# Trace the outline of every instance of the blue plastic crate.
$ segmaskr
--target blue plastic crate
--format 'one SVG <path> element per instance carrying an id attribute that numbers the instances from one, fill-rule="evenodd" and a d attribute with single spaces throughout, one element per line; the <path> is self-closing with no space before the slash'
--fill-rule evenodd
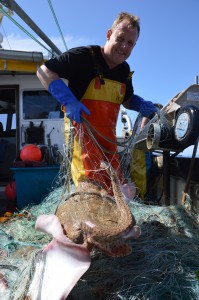
<path id="1" fill-rule="evenodd" d="M 58 175 L 59 170 L 59 166 L 45 166 L 40 167 L 10 168 L 14 173 L 14 178 L 16 183 L 17 203 L 17 207 L 20 208 L 34 204 L 38 204 L 48 195 L 52 188 L 55 177 Z"/>

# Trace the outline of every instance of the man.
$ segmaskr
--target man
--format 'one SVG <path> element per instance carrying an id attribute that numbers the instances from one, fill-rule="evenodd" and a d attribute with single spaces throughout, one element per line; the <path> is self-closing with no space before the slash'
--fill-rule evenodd
<path id="1" fill-rule="evenodd" d="M 130 69 L 126 61 L 135 46 L 139 36 L 140 30 L 139 17 L 123 12 L 118 15 L 111 28 L 107 32 L 106 36 L 107 40 L 103 47 L 98 46 L 82 47 L 71 49 L 58 57 L 51 59 L 41 66 L 37 73 L 37 75 L 44 87 L 65 107 L 66 117 L 72 121 L 75 129 L 74 149 L 71 169 L 74 183 L 77 187 L 79 181 L 90 179 L 99 182 L 102 186 L 108 190 L 110 189 L 110 182 L 105 171 L 100 170 L 100 160 L 107 160 L 117 170 L 121 180 L 122 180 L 116 142 L 116 124 L 121 103 L 126 108 L 142 112 L 143 117 L 147 117 L 156 110 L 152 102 L 144 101 L 141 97 L 134 95 Z M 62 78 L 68 79 L 68 86 L 63 82 Z M 148 119 L 144 119 L 142 126 L 143 126 Z"/>

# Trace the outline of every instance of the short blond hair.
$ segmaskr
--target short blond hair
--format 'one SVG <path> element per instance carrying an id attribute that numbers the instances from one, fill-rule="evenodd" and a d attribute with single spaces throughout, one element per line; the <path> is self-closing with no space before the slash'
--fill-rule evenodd
<path id="1" fill-rule="evenodd" d="M 128 22 L 128 27 L 131 28 L 137 28 L 138 32 L 138 37 L 140 33 L 140 19 L 139 17 L 126 12 L 120 12 L 118 16 L 113 23 L 111 27 L 112 30 L 114 30 L 118 24 L 120 24 L 123 20 L 127 20 Z"/>

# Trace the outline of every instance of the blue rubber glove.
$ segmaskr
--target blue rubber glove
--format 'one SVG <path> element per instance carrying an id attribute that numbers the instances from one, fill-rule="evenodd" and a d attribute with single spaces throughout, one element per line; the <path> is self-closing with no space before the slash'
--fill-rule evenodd
<path id="1" fill-rule="evenodd" d="M 81 117 L 81 112 L 83 112 L 88 115 L 90 115 L 90 111 L 88 110 L 86 106 L 76 99 L 76 98 L 66 84 L 60 79 L 56 79 L 51 82 L 48 88 L 48 90 L 54 98 L 56 98 L 58 102 L 62 105 L 66 107 L 66 116 L 70 119 L 76 121 L 77 123 L 81 123 L 82 122 Z"/>
<path id="2" fill-rule="evenodd" d="M 158 111 L 158 110 L 155 106 L 151 101 L 147 101 L 145 100 L 141 97 L 137 95 L 133 95 L 131 99 L 130 105 L 130 109 L 134 110 L 141 113 L 142 117 L 145 117 L 150 118 L 150 116 L 154 114 L 154 113 Z"/>

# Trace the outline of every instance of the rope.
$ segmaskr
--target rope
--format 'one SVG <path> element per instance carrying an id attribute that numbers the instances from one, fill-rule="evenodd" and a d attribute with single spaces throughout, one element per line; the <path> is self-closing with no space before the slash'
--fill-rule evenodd
<path id="1" fill-rule="evenodd" d="M 113 144 L 116 144 L 118 146 L 124 146 L 129 143 L 132 139 L 132 136 L 130 136 L 130 138 L 124 140 L 126 141 L 120 142 L 114 141 L 110 139 L 105 136 L 104 136 L 97 131 L 83 116 L 82 119 L 82 120 L 84 124 L 89 131 L 90 132 L 95 133 L 99 136 L 103 138 L 105 140 Z"/>
<path id="2" fill-rule="evenodd" d="M 97 133 L 100 136 L 106 140 L 107 140 L 112 143 L 117 144 L 117 142 L 113 142 L 115 141 L 110 140 L 102 135 L 92 127 L 91 127 L 89 122 L 85 121 L 85 120 L 84 118 L 83 122 L 85 126 L 86 127 L 89 134 L 92 139 L 98 146 L 102 151 L 110 154 L 121 153 L 119 152 L 114 152 L 107 149 L 98 142 L 93 133 L 93 132 Z"/>
<path id="3" fill-rule="evenodd" d="M 52 13 L 54 17 L 55 21 L 61 36 L 63 42 L 67 52 L 68 49 L 65 41 L 65 40 L 60 27 L 55 13 L 51 2 L 52 1 L 48 0 L 49 5 Z"/>
<path id="4" fill-rule="evenodd" d="M 50 53 L 52 54 L 54 53 L 50 50 L 44 45 L 40 42 L 32 35 L 22 26 L 9 15 L 4 9 L 0 7 L 0 12 L 1 12 L 5 15 L 18 27 L 24 32 L 37 43 L 44 48 Z"/>
<path id="5" fill-rule="evenodd" d="M 106 158 L 106 157 L 105 153 L 114 154 L 112 155 L 118 154 L 120 157 L 120 163 L 122 166 L 122 173 L 124 178 L 128 178 L 130 173 L 129 165 L 131 160 L 132 150 L 134 146 L 135 140 L 134 135 L 131 135 L 130 138 L 126 139 L 124 142 L 120 142 L 114 141 L 104 136 L 97 131 L 86 119 L 82 117 L 82 120 L 91 138 L 103 153 L 104 157 Z M 120 151 L 116 151 L 114 152 L 107 149 L 100 144 L 97 140 L 94 134 L 95 133 L 101 137 L 105 140 L 118 146 L 122 146 L 124 150 Z"/>

